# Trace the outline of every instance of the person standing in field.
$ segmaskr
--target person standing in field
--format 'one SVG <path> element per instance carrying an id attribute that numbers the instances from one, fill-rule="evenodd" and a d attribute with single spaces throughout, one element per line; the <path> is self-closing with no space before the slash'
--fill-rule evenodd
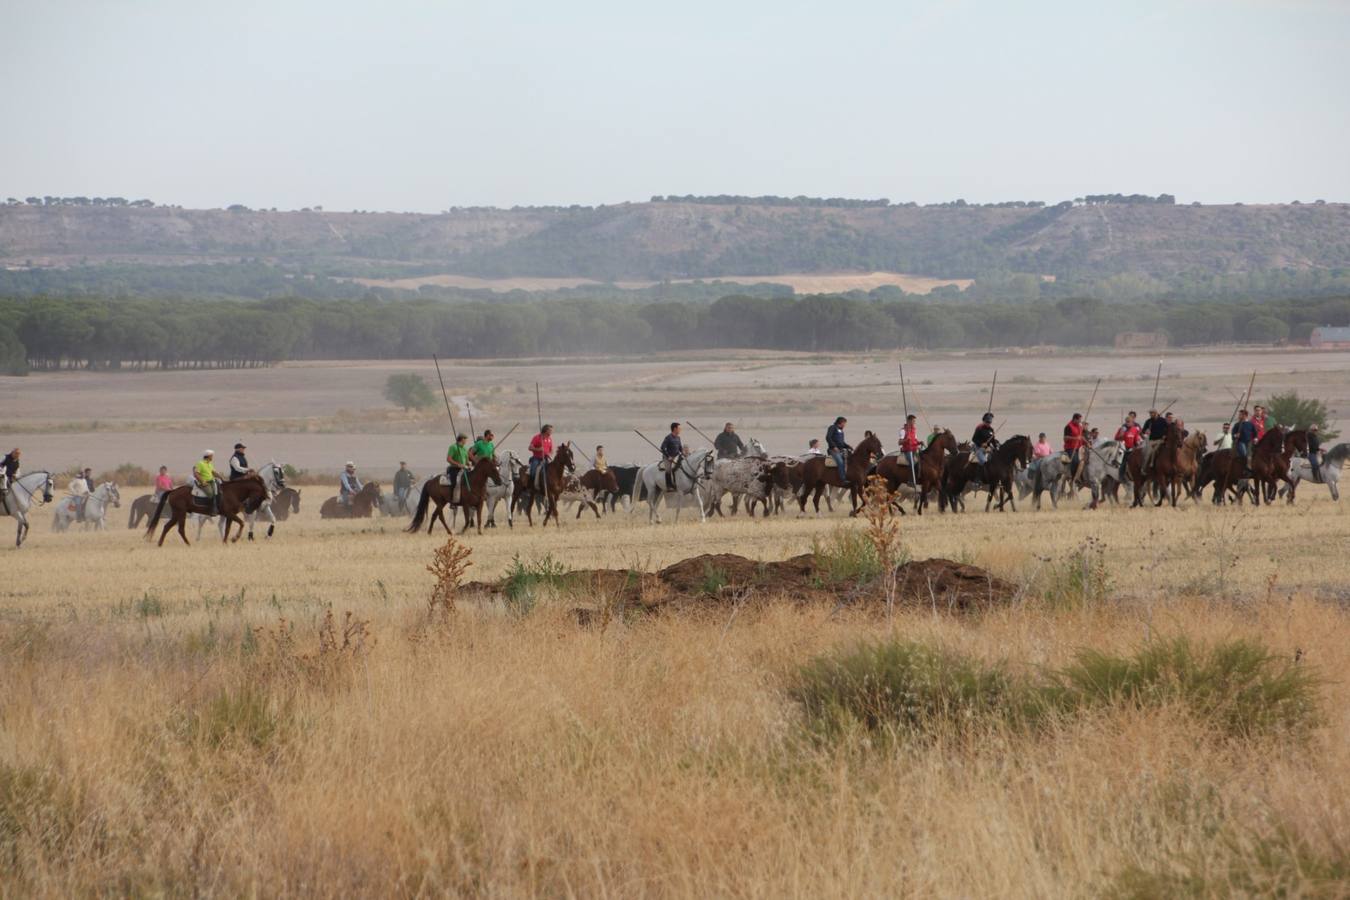
<path id="1" fill-rule="evenodd" d="M 410 512 L 407 505 L 407 501 L 415 478 L 414 474 L 408 469 L 406 461 L 400 461 L 399 467 L 393 478 L 393 487 L 398 509 L 402 512 Z"/>

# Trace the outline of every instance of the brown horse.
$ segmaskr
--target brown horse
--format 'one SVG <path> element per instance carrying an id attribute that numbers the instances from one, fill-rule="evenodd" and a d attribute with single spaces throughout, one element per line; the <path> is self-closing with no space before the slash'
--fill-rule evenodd
<path id="1" fill-rule="evenodd" d="M 419 501 L 411 522 L 406 531 L 410 533 L 419 533 L 422 523 L 427 520 L 428 534 L 432 533 L 436 521 L 440 521 L 447 534 L 451 533 L 443 512 L 447 505 L 464 510 L 465 520 L 461 535 L 476 521 L 478 534 L 482 534 L 483 509 L 487 493 L 486 484 L 490 480 L 497 485 L 503 484 L 498 464 L 493 457 L 484 457 L 477 460 L 467 479 L 468 483 L 460 485 L 458 497 L 452 500 L 452 486 L 441 483 L 441 476 L 432 477 L 423 484 Z M 435 502 L 436 506 L 428 521 L 427 512 L 430 502 Z"/>
<path id="2" fill-rule="evenodd" d="M 149 522 L 145 537 L 150 539 L 167 505 L 171 514 L 160 535 L 158 546 L 162 546 L 167 533 L 175 526 L 184 543 L 190 545 L 185 533 L 185 525 L 189 514 L 211 516 L 222 515 L 226 520 L 222 541 L 229 540 L 230 525 L 237 524 L 240 530 L 233 539 L 236 543 L 243 534 L 244 526 L 240 513 L 253 513 L 268 496 L 267 488 L 261 476 L 250 470 L 246 476 L 230 481 L 216 483 L 220 496 L 218 514 L 210 499 L 193 497 L 191 485 L 180 486 L 164 493 Z"/>
<path id="3" fill-rule="evenodd" d="M 381 498 L 381 490 L 378 482 L 370 481 L 365 484 L 359 492 L 352 496 L 350 506 L 343 504 L 340 497 L 329 497 L 320 507 L 320 517 L 325 519 L 332 518 L 367 518 L 371 517 Z"/>
<path id="4" fill-rule="evenodd" d="M 827 487 L 849 487 L 852 511 L 857 512 L 862 489 L 865 485 L 868 470 L 874 458 L 883 456 L 881 440 L 869 430 L 846 459 L 846 472 L 848 483 L 844 483 L 836 466 L 827 466 L 828 457 L 820 456 L 806 460 L 801 464 L 802 488 L 798 496 L 800 511 L 804 515 L 808 496 L 814 493 L 814 512 L 819 515 L 820 498 Z"/>
<path id="5" fill-rule="evenodd" d="M 982 467 L 971 454 L 966 455 L 964 465 L 959 461 L 963 458 L 958 455 L 956 465 L 947 467 L 943 483 L 954 512 L 957 508 L 957 501 L 970 481 L 976 481 L 984 485 L 989 492 L 986 504 L 986 512 L 990 511 L 997 492 L 999 497 L 998 508 L 1002 512 L 1006 504 L 1011 504 L 1012 510 L 1016 511 L 1013 489 L 1013 478 L 1019 467 L 1024 468 L 1030 463 L 1033 448 L 1030 438 L 1024 435 L 1016 435 L 1000 445 L 987 456 L 986 462 Z"/>
<path id="6" fill-rule="evenodd" d="M 886 479 L 888 490 L 893 493 L 903 487 L 918 483 L 918 492 L 914 498 L 914 510 L 921 515 L 928 502 L 929 492 L 941 492 L 942 481 L 948 454 L 954 452 L 958 442 L 949 430 L 943 430 L 928 446 L 918 453 L 918 471 L 911 480 L 910 468 L 903 456 L 886 455 L 877 464 L 876 473 Z"/>
<path id="7" fill-rule="evenodd" d="M 1227 501 L 1230 490 L 1234 492 L 1234 499 L 1239 501 L 1250 491 L 1254 505 L 1259 505 L 1266 485 L 1275 486 L 1280 479 L 1293 486 L 1288 476 L 1289 459 L 1285 456 L 1286 434 L 1282 426 L 1274 426 L 1252 448 L 1249 468 L 1234 449 L 1219 450 L 1205 457 L 1197 481 L 1197 492 L 1212 480 L 1215 486 L 1213 502 L 1220 505 Z M 1239 486 L 1248 479 L 1252 484 L 1239 490 Z M 1289 441 L 1291 448 L 1296 448 L 1297 441 Z"/>
<path id="8" fill-rule="evenodd" d="M 1168 499 L 1174 509 L 1181 490 L 1182 470 L 1180 458 L 1182 447 L 1181 426 L 1174 422 L 1168 426 L 1161 444 L 1156 448 L 1153 458 L 1151 470 L 1146 481 L 1142 476 L 1134 481 L 1134 498 L 1130 508 L 1142 506 L 1143 498 L 1147 484 L 1151 482 L 1156 496 L 1155 507 L 1161 506 Z"/>
<path id="9" fill-rule="evenodd" d="M 1182 485 L 1189 497 L 1197 502 L 1200 498 L 1195 488 L 1195 482 L 1199 472 L 1200 462 L 1209 447 L 1206 432 L 1196 431 L 1185 438 L 1177 457 L 1177 465 Z"/>
<path id="10" fill-rule="evenodd" d="M 558 502 L 566 487 L 566 476 L 575 472 L 575 466 L 569 442 L 559 445 L 553 459 L 546 463 L 543 469 L 543 500 L 545 504 L 544 525 L 545 528 L 551 515 L 559 529 Z M 538 487 L 534 479 L 529 478 L 528 468 L 524 473 L 525 482 L 523 486 L 517 483 L 517 491 L 524 491 L 520 502 L 526 514 L 528 525 L 533 527 L 532 514 L 538 492 Z"/>
<path id="11" fill-rule="evenodd" d="M 129 529 L 136 529 L 142 520 L 153 515 L 157 504 L 154 494 L 147 494 L 136 498 L 130 505 L 129 524 Z"/>
<path id="12" fill-rule="evenodd" d="M 278 492 L 272 501 L 271 509 L 277 521 L 286 521 L 292 513 L 299 515 L 300 510 L 300 501 L 301 495 L 298 489 L 287 487 Z"/>

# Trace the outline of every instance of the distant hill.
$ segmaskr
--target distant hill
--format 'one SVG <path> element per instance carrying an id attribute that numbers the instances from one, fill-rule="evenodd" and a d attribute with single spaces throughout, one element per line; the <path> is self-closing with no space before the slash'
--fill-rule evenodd
<path id="1" fill-rule="evenodd" d="M 1192 277 L 1278 270 L 1329 270 L 1350 267 L 1350 204 L 1194 206 L 1139 202 L 1019 206 L 828 205 L 822 202 L 731 200 L 716 202 L 672 199 L 598 207 L 454 210 L 440 215 L 384 213 L 278 212 L 119 206 L 0 205 L 0 264 L 18 266 L 110 261 L 177 263 L 258 257 L 304 264 L 320 272 L 362 274 L 383 265 L 388 273 L 445 273 L 488 278 L 521 277 L 585 278 L 610 281 L 676 279 L 828 272 L 899 272 L 944 279 L 974 278 L 998 272 L 1021 272 L 1060 277 L 1106 277 L 1123 272 L 1165 278 L 1186 272 Z"/>

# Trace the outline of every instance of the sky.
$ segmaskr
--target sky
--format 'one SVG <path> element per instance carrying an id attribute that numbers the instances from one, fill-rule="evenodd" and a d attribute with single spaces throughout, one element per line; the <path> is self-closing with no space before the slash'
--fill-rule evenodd
<path id="1" fill-rule="evenodd" d="M 454 206 L 620 203 L 662 194 L 762 194 L 888 198 L 895 202 L 1063 200 L 1089 193 L 1173 193 L 1180 202 L 1350 201 L 1350 0 L 943 0 L 860 2 L 591 2 L 271 0 L 206 4 L 167 0 L 0 0 L 0 196 L 119 196 L 194 207 L 247 206 L 436 212 Z"/>

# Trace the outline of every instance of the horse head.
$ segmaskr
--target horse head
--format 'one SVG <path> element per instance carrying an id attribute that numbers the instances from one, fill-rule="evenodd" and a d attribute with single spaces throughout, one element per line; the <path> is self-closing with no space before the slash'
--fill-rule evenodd
<path id="1" fill-rule="evenodd" d="M 1024 468 L 1030 464 L 1032 458 L 1033 448 L 1031 440 L 1027 435 L 1016 435 L 1001 445 L 998 452 L 1005 455 L 1006 459 L 1019 465 Z"/>
<path id="2" fill-rule="evenodd" d="M 554 459 L 559 462 L 563 470 L 570 473 L 575 471 L 575 466 L 574 459 L 571 448 L 571 442 L 569 441 L 560 445 Z"/>
<path id="3" fill-rule="evenodd" d="M 854 455 L 862 456 L 869 466 L 873 459 L 884 456 L 884 452 L 880 438 L 871 431 L 866 431 L 864 439 L 860 442 L 854 450 Z"/>
<path id="4" fill-rule="evenodd" d="M 47 471 L 43 486 L 43 503 L 51 503 L 53 499 L 55 486 L 55 476 L 51 473 Z"/>
<path id="5" fill-rule="evenodd" d="M 948 430 L 944 430 L 934 438 L 930 444 L 928 449 L 937 448 L 938 451 L 944 453 L 955 453 L 958 445 L 953 434 Z"/>
<path id="6" fill-rule="evenodd" d="M 748 456 L 767 457 L 767 451 L 763 444 L 756 438 L 748 438 L 747 444 L 748 446 Z"/>
<path id="7" fill-rule="evenodd" d="M 486 456 L 478 459 L 475 465 L 473 474 L 476 475 L 480 472 L 485 473 L 485 477 L 490 480 L 497 486 L 501 486 L 503 482 L 499 466 L 495 458 Z"/>
<path id="8" fill-rule="evenodd" d="M 107 482 L 101 487 L 105 493 L 105 502 L 110 502 L 114 508 L 120 508 L 120 493 L 117 486 L 114 482 Z"/>

